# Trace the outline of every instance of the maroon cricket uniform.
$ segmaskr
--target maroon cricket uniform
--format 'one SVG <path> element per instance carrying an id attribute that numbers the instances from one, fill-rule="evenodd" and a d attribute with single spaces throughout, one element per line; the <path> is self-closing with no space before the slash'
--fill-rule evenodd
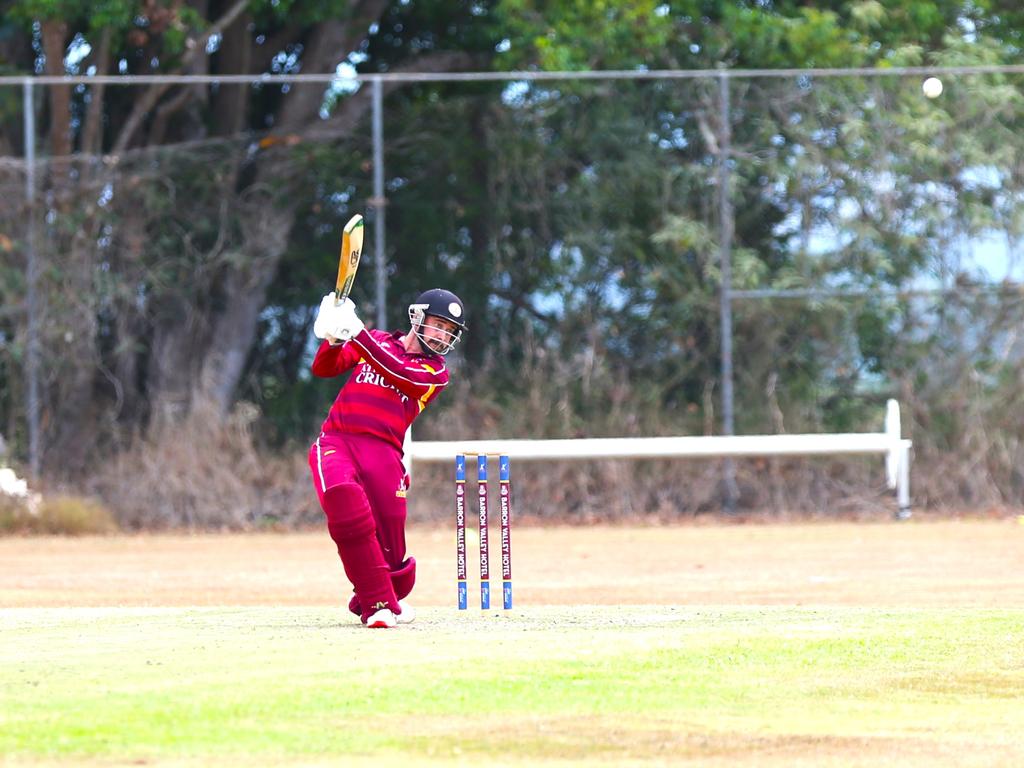
<path id="1" fill-rule="evenodd" d="M 347 343 L 332 347 L 325 340 L 317 351 L 311 370 L 317 377 L 332 377 L 354 369 L 335 401 L 310 452 L 309 461 L 317 494 L 348 578 L 352 582 L 363 620 L 383 606 L 399 613 L 397 602 L 411 591 L 415 577 L 415 560 L 406 558 L 405 530 L 407 482 L 402 460 L 404 435 L 413 421 L 449 382 L 444 358 L 434 354 L 411 354 L 405 350 L 401 333 L 363 330 Z"/>

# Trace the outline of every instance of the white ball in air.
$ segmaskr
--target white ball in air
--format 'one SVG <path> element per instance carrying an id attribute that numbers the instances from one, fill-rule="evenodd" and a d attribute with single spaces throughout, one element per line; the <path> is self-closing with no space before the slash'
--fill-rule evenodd
<path id="1" fill-rule="evenodd" d="M 922 89 L 926 97 L 931 98 L 936 98 L 943 92 L 943 85 L 941 80 L 935 77 L 929 77 L 922 83 Z"/>

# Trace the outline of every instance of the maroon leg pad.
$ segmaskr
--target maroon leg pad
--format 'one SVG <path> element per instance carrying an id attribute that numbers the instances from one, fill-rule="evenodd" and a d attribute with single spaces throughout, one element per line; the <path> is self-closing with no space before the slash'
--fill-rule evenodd
<path id="1" fill-rule="evenodd" d="M 362 606 L 361 617 L 364 621 L 376 610 L 386 606 L 397 614 L 399 610 L 388 567 L 376 536 L 376 526 L 365 494 L 360 486 L 352 483 L 345 483 L 328 488 L 324 493 L 323 502 L 329 532 L 336 545 L 346 574 L 353 586 Z"/>
<path id="2" fill-rule="evenodd" d="M 411 592 L 415 583 L 416 575 L 416 562 L 414 557 L 408 557 L 399 569 L 390 571 L 390 578 L 397 599 L 401 600 L 408 596 Z M 355 615 L 362 615 L 361 605 L 358 595 L 353 595 L 349 602 L 348 609 Z"/>
<path id="3" fill-rule="evenodd" d="M 403 599 L 410 594 L 414 586 L 416 578 L 416 563 L 415 558 L 409 557 L 402 564 L 400 568 L 391 571 L 390 576 L 394 591 L 398 599 Z"/>

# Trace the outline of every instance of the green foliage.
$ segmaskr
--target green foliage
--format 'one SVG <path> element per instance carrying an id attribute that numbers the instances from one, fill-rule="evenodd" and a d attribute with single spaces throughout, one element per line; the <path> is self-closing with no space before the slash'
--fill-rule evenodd
<path id="1" fill-rule="evenodd" d="M 552 3 L 541 0 L 503 0 L 496 10 L 510 47 L 497 61 L 502 68 L 511 69 L 533 65 L 542 70 L 580 70 L 633 68 L 641 64 L 653 68 L 667 65 L 669 50 L 675 38 L 674 21 L 670 14 L 659 11 L 663 4 L 653 0 L 627 3 L 610 1 L 590 2 L 586 0 Z"/>
<path id="2" fill-rule="evenodd" d="M 12 18 L 16 18 L 29 23 L 36 18 L 50 19 L 77 19 L 86 17 L 89 3 L 79 0 L 23 0 L 11 4 L 9 12 Z"/>
<path id="3" fill-rule="evenodd" d="M 82 0 L 16 0 L 11 4 L 10 17 L 28 26 L 37 19 L 51 19 L 64 21 L 71 27 L 82 25 L 83 31 L 98 32 L 104 29 L 123 31 L 133 27 L 136 19 L 144 16 L 144 4 L 138 0 L 97 0 L 93 3 Z"/>
<path id="4" fill-rule="evenodd" d="M 253 0 L 249 7 L 255 18 L 260 22 L 289 23 L 301 26 L 312 26 L 328 20 L 349 19 L 354 4 L 345 0 L 321 0 L 315 3 L 305 2 L 301 0 Z"/>
<path id="5" fill-rule="evenodd" d="M 496 46 L 503 37 L 501 21 L 495 17 L 493 9 L 500 4 L 497 0 L 416 0 L 412 2 L 391 2 L 384 9 L 359 53 L 367 58 L 357 66 L 361 72 L 389 71 L 404 66 L 420 57 L 439 52 L 461 52 L 472 64 L 459 67 L 471 69 L 487 69 Z"/>
<path id="6" fill-rule="evenodd" d="M 863 66 L 887 60 L 893 52 L 912 42 L 931 50 L 966 15 L 980 16 L 979 27 L 990 21 L 986 13 L 978 13 L 978 4 L 965 4 L 956 0 L 888 0 L 834 1 L 810 5 L 802 2 L 751 3 L 726 0 L 690 0 L 664 3 L 654 2 L 546 3 L 533 0 L 505 0 L 496 9 L 511 44 L 499 59 L 507 69 L 531 66 L 549 70 L 706 67 L 721 63 L 745 67 Z M 986 27 L 1001 40 L 1014 34 L 1011 25 Z"/>
<path id="7" fill-rule="evenodd" d="M 389 326 L 404 327 L 406 303 L 425 287 L 443 284 L 465 297 L 471 329 L 452 367 L 474 385 L 467 395 L 481 420 L 467 429 L 496 429 L 495 410 L 529 410 L 534 434 L 702 431 L 714 427 L 720 383 L 720 249 L 719 176 L 722 108 L 716 79 L 639 82 L 416 83 L 389 90 L 385 105 Z M 1017 77 L 987 76 L 949 79 L 942 99 L 924 100 L 916 78 L 731 78 L 729 184 L 734 217 L 733 288 L 850 289 L 873 298 L 734 304 L 739 430 L 814 429 L 868 423 L 886 395 L 920 391 L 941 402 L 941 384 L 954 381 L 990 404 L 985 419 L 1013 402 L 1004 366 L 1016 366 L 1013 306 L 981 306 L 943 315 L 878 296 L 939 279 L 972 282 L 954 258 L 962 242 L 1017 241 L 1024 232 L 1019 164 L 1023 102 Z M 62 188 L 44 190 L 52 204 L 38 237 L 49 252 L 42 289 L 53 307 L 70 300 L 96 327 L 44 323 L 45 397 L 52 408 L 67 401 L 59 373 L 66 354 L 92 343 L 80 362 L 95 366 L 93 380 L 69 389 L 93 399 L 75 411 L 96 420 L 82 431 L 114 446 L 149 427 L 161 363 L 160 331 L 183 326 L 199 351 L 180 366 L 193 375 L 221 317 L 258 267 L 252 233 L 267 212 L 282 210 L 281 247 L 237 397 L 261 407 L 263 438 L 277 446 L 304 440 L 326 408 L 337 382 L 311 381 L 309 327 L 317 298 L 332 285 L 340 225 L 374 195 L 368 122 L 326 143 L 307 138 L 330 122 L 286 112 L 296 90 L 260 84 L 233 101 L 229 87 L 170 89 L 161 96 L 116 164 L 78 163 Z M 1018 59 L 1022 12 L 1011 3 L 943 0 L 592 2 L 547 3 L 530 0 L 393 2 L 351 32 L 354 48 L 328 63 L 309 61 L 309 43 L 328 21 L 349 21 L 353 4 L 259 0 L 203 67 L 214 74 L 247 65 L 259 71 L 323 69 L 346 58 L 365 73 L 427 67 L 434 54 L 459 52 L 458 68 L 551 70 L 994 64 Z M 23 37 L 14 71 L 33 71 L 32 19 L 64 18 L 69 35 L 95 46 L 99 28 L 114 29 L 111 57 L 132 72 L 177 72 L 188 34 L 198 34 L 216 20 L 189 7 L 111 0 L 98 4 L 25 0 L 11 4 L 3 30 Z M 145 89 L 106 87 L 101 148 L 109 151 Z M 0 227 L 14 249 L 0 264 L 7 302 L 18 298 L 23 217 L 12 207 Z M 4 382 L 18 380 L 25 325 L 13 315 L 3 318 Z M 368 215 L 367 259 L 353 294 L 365 318 L 374 318 L 374 216 Z M 49 126 L 40 107 L 41 130 L 69 130 L 78 148 L 95 87 L 72 92 L 71 125 Z M 975 440 L 967 412 L 936 416 L 937 445 Z M 10 88 L 0 95 L 0 126 L 11 151 L 17 151 L 20 101 Z M 310 108 L 337 117 L 365 96 L 338 89 Z M 0 402 L 5 428 L 22 447 L 15 383 Z M 285 124 L 297 141 L 257 149 L 258 141 Z M 21 176 L 5 172 L 3 191 L 12 200 L 20 194 Z M 955 359 L 941 377 L 927 366 L 937 357 Z M 456 404 L 445 398 L 437 412 L 451 417 Z"/>

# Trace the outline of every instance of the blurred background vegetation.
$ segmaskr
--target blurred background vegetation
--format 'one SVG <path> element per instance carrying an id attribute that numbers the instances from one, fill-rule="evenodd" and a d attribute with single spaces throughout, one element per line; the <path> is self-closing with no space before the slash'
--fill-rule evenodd
<path id="1" fill-rule="evenodd" d="M 69 84 L 35 88 L 37 198 L 34 218 L 25 204 L 24 92 L 15 82 L 0 87 L 0 424 L 10 464 L 26 466 L 25 372 L 28 320 L 25 247 L 31 229 L 40 266 L 42 471 L 39 486 L 97 500 L 123 528 L 294 526 L 319 520 L 304 455 L 341 382 L 311 379 L 312 320 L 321 295 L 332 288 L 341 226 L 354 211 L 367 213 L 367 254 L 353 295 L 366 319 L 374 318 L 370 88 L 352 74 L 700 69 L 707 78 L 385 83 L 384 119 L 389 326 L 404 327 L 406 305 L 421 289 L 445 285 L 466 300 L 471 330 L 452 359 L 454 385 L 415 426 L 418 439 L 712 434 L 720 430 L 720 144 L 725 134 L 717 71 L 729 69 L 730 198 L 734 212 L 733 289 L 772 293 L 734 301 L 736 432 L 878 431 L 889 396 L 903 404 L 904 432 L 915 441 L 914 496 L 918 509 L 990 511 L 1024 504 L 1020 266 L 1024 75 L 1005 72 L 948 76 L 940 99 L 923 98 L 919 76 L 744 76 L 735 69 L 999 65 L 1020 61 L 1024 11 L 1011 1 L 865 0 L 858 2 L 538 2 L 107 0 L 0 1 L 0 74 L 253 74 L 250 84 Z M 715 463 L 608 462 L 523 467 L 517 476 L 518 511 L 539 519 L 672 518 L 719 510 L 721 473 Z M 879 461 L 761 461 L 740 463 L 740 511 L 788 514 L 878 514 L 889 510 Z M 448 467 L 417 472 L 413 517 L 439 520 L 448 514 Z M 260 83 L 259 74 L 335 73 L 335 84 Z"/>

